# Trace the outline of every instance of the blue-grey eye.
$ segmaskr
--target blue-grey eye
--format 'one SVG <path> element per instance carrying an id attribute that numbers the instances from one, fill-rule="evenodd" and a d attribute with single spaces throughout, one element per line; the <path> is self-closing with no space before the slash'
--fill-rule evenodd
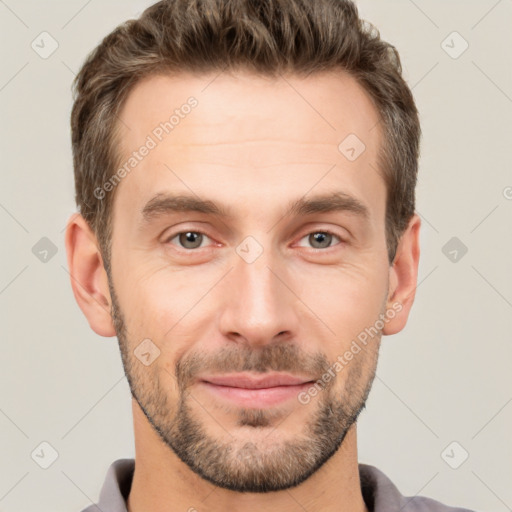
<path id="1" fill-rule="evenodd" d="M 169 242 L 178 238 L 179 245 L 185 249 L 196 249 L 201 247 L 203 241 L 205 236 L 203 233 L 192 231 L 188 231 L 179 233 L 169 240 Z"/>
<path id="2" fill-rule="evenodd" d="M 332 233 L 325 231 L 316 231 L 318 232 L 313 232 L 302 238 L 308 238 L 308 242 L 312 248 L 317 249 L 321 249 L 328 248 L 332 246 L 333 238 L 341 241 L 339 237 Z"/>

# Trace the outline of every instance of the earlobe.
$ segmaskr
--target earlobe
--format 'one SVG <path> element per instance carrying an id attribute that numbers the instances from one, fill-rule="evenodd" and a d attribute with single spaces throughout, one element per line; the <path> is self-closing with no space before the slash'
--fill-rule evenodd
<path id="1" fill-rule="evenodd" d="M 419 236 L 421 221 L 419 217 L 416 213 L 411 219 L 399 242 L 393 263 L 390 268 L 389 285 L 389 291 L 386 309 L 389 313 L 394 312 L 393 316 L 388 315 L 389 319 L 385 325 L 382 332 L 385 336 L 398 333 L 405 327 L 411 307 L 414 301 L 417 284 L 418 269 L 420 252 Z"/>
<path id="2" fill-rule="evenodd" d="M 83 217 L 75 214 L 69 219 L 66 231 L 65 239 L 68 267 L 73 293 L 80 308 L 86 317 L 91 328 L 99 335 L 109 337 L 116 335 L 111 316 L 111 300 L 108 285 L 108 278 L 104 268 L 101 253 L 99 249 L 96 237 Z"/>

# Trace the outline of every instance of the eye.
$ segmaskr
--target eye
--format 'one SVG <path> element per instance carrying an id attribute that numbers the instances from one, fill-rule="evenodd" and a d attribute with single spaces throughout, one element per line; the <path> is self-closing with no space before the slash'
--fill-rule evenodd
<path id="1" fill-rule="evenodd" d="M 311 245 L 314 249 L 323 249 L 327 248 L 332 247 L 331 243 L 333 240 L 333 238 L 338 240 L 340 242 L 342 241 L 340 237 L 328 231 L 316 231 L 307 235 L 300 240 L 306 239 Z M 304 245 L 299 244 L 300 246 Z"/>
<path id="2" fill-rule="evenodd" d="M 166 243 L 172 243 L 176 238 L 178 241 L 178 243 L 181 248 L 189 250 L 201 248 L 204 240 L 209 238 L 207 235 L 199 231 L 184 231 L 175 234 L 170 237 L 166 240 Z"/>
<path id="3" fill-rule="evenodd" d="M 194 231 L 182 231 L 168 237 L 165 242 L 177 245 L 183 249 L 190 250 L 198 249 L 206 246 L 206 240 L 210 238 L 204 233 L 200 231 Z M 313 249 L 318 249 L 320 250 L 329 248 L 336 244 L 332 242 L 335 240 L 342 242 L 341 238 L 335 234 L 329 231 L 316 231 L 310 233 L 302 238 L 301 241 L 306 239 Z M 299 246 L 305 246 L 300 243 L 299 242 Z"/>

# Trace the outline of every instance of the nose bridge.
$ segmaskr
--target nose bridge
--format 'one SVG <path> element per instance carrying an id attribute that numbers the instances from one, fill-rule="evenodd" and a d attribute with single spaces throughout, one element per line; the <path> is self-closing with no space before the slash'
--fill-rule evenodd
<path id="1" fill-rule="evenodd" d="M 225 335 L 243 337 L 247 343 L 262 344 L 270 342 L 280 333 L 293 331 L 297 320 L 295 316 L 293 294 L 281 281 L 279 255 L 269 246 L 264 247 L 251 237 L 247 237 L 237 248 L 234 260 L 234 268 L 229 274 L 229 279 L 224 311 L 222 317 L 221 327 Z"/>

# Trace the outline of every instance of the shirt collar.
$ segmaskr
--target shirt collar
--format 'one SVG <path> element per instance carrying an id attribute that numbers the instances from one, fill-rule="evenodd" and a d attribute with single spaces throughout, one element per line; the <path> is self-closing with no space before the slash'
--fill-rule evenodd
<path id="1" fill-rule="evenodd" d="M 432 499 L 420 496 L 409 498 L 404 497 L 388 477 L 379 469 L 371 465 L 359 463 L 359 470 L 362 495 L 369 512 L 388 512 L 392 510 L 397 511 L 409 512 L 429 510 L 441 512 L 472 512 L 465 509 L 448 507 Z M 135 465 L 135 459 L 118 459 L 112 463 L 108 469 L 97 506 L 103 512 L 127 512 L 126 501 L 131 487 Z M 81 512 L 97 512 L 96 506 L 92 505 Z"/>

